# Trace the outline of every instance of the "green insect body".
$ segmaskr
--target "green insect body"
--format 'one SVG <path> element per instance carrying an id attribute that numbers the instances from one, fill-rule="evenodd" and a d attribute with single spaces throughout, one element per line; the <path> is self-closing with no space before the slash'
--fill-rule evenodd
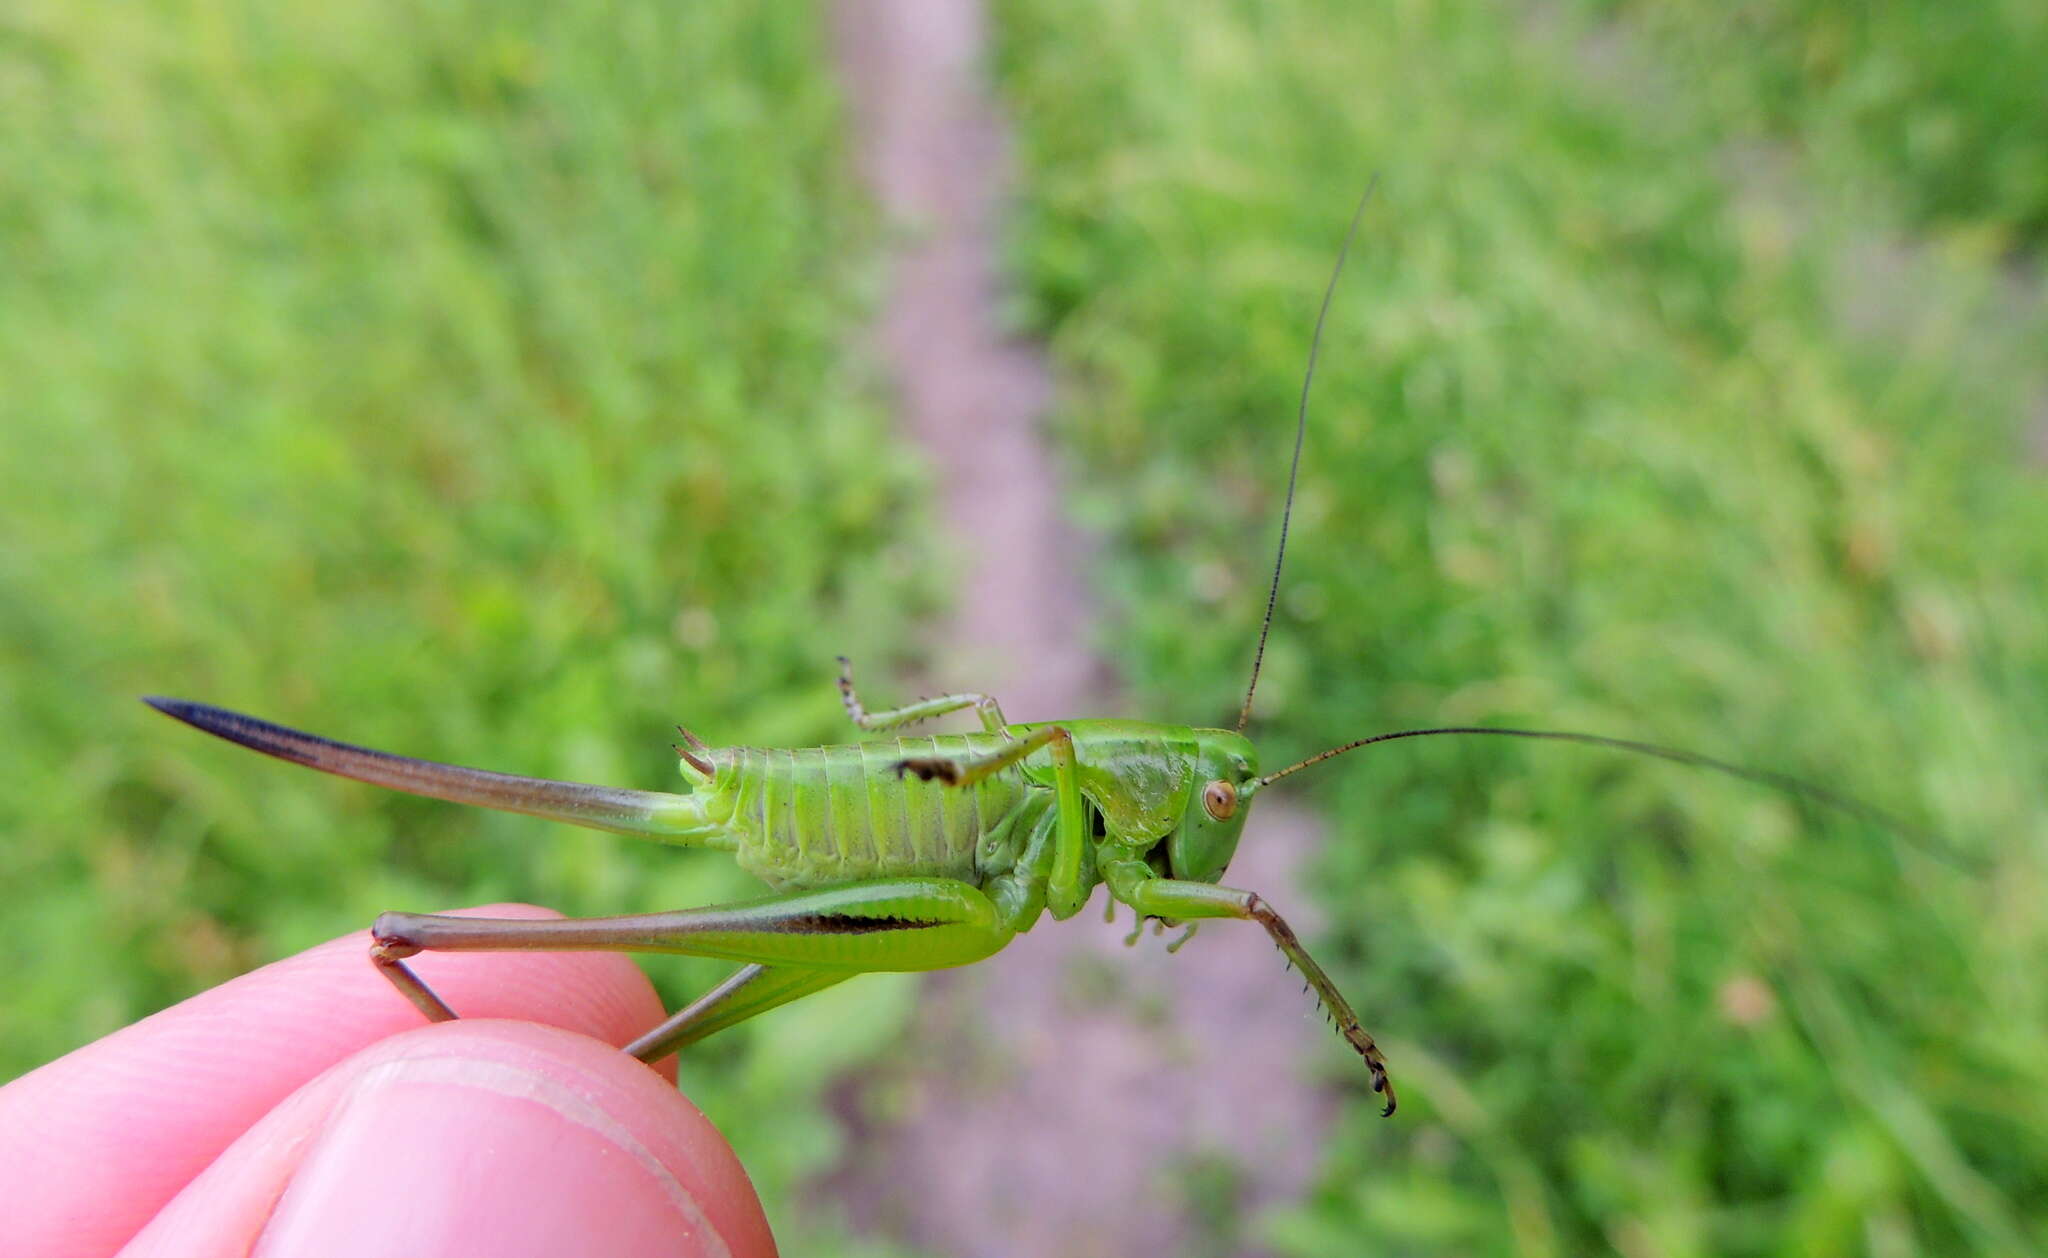
<path id="1" fill-rule="evenodd" d="M 704 845 L 729 847 L 739 866 L 777 889 L 801 889 L 889 875 L 929 875 L 969 881 L 988 892 L 1008 879 L 1031 881 L 1026 853 L 1043 851 L 1055 822 L 1055 767 L 1050 753 L 1038 752 L 961 788 L 919 777 L 914 766 L 986 761 L 1050 725 L 1008 725 L 1003 732 L 889 740 L 823 748 L 721 748 L 707 752 L 715 773 L 684 771 L 703 824 L 718 833 Z M 1232 743 L 1228 781 L 1239 791 L 1256 776 L 1250 745 L 1231 731 L 1123 721 L 1064 721 L 1075 750 L 1077 786 L 1108 841 L 1145 851 L 1167 841 L 1167 863 L 1199 881 L 1214 881 L 1229 864 L 1229 850 L 1210 855 L 1225 824 L 1187 813 L 1208 744 Z M 1243 827 L 1243 816 L 1226 827 L 1231 849 Z M 1083 863 L 1091 866 L 1095 848 L 1082 848 Z M 1030 926 L 1029 918 L 1015 918 L 1018 931 Z"/>
<path id="2" fill-rule="evenodd" d="M 545 780 L 438 764 L 340 743 L 207 705 L 163 698 L 148 701 L 171 716 L 265 754 L 397 790 L 557 819 L 682 845 L 725 850 L 778 894 L 743 904 L 630 917 L 547 922 L 386 913 L 373 928 L 373 959 L 404 995 L 435 1020 L 456 1016 L 403 962 L 418 951 L 555 947 L 689 953 L 743 961 L 735 977 L 627 1048 L 650 1061 L 742 1019 L 861 972 L 942 968 L 984 959 L 1047 914 L 1058 920 L 1079 913 L 1098 884 L 1143 919 L 1176 924 L 1223 917 L 1257 921 L 1303 974 L 1342 1035 L 1364 1056 L 1390 1111 L 1394 1101 L 1381 1055 L 1349 1006 L 1277 913 L 1256 894 L 1220 886 L 1261 780 L 1251 742 L 1235 731 L 1118 720 L 1009 724 L 987 695 L 956 695 L 870 716 L 843 671 L 840 683 L 850 716 L 865 729 L 886 728 L 973 706 L 986 732 L 799 749 L 711 748 L 685 733 L 680 793 L 648 792 Z"/>
<path id="3" fill-rule="evenodd" d="M 1053 725 L 1004 725 L 1000 733 L 898 739 L 804 749 L 705 749 L 710 774 L 684 763 L 698 826 L 691 841 L 731 849 L 739 866 L 778 890 L 809 889 L 889 876 L 920 875 L 967 881 L 991 897 L 1012 932 L 1027 931 L 1046 906 L 1056 844 L 1058 769 L 1043 749 L 960 786 L 918 774 L 919 766 L 989 762 Z M 1071 893 L 1095 886 L 1104 851 L 1113 859 L 1143 859 L 1158 873 L 1212 883 L 1222 875 L 1242 830 L 1243 814 L 1223 820 L 1189 808 L 1205 765 L 1240 798 L 1248 792 L 1257 770 L 1249 742 L 1235 733 L 1119 720 L 1084 720 L 1061 723 L 1075 750 L 1075 779 L 1095 842 L 1077 845 L 1080 861 L 1052 915 L 1064 919 L 1082 907 Z"/>

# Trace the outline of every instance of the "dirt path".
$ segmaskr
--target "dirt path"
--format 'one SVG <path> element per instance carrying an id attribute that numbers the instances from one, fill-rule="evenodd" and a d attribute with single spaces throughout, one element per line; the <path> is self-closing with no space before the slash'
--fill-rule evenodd
<path id="1" fill-rule="evenodd" d="M 1235 1229 L 1263 1204 L 1296 1197 L 1312 1172 L 1330 1107 L 1304 1081 L 1320 1061 L 1344 1064 L 1276 953 L 1258 932 L 1214 925 L 1173 959 L 1155 939 L 1124 949 L 1129 919 L 1109 927 L 1095 909 L 1066 924 L 1043 923 L 991 962 L 929 979 L 908 1062 L 843 1099 L 855 1135 L 846 1161 L 827 1186 L 861 1227 L 946 1255 L 1254 1254 Z M 902 238 L 878 340 L 907 429 L 928 449 L 958 546 L 956 614 L 933 661 L 933 684 L 991 689 L 1013 720 L 1113 712 L 1109 670 L 1086 649 L 1095 622 L 1083 577 L 1085 547 L 1063 520 L 1057 470 L 1040 428 L 1053 389 L 1043 355 L 999 332 L 998 224 L 1009 183 L 1006 135 L 982 73 L 988 35 L 980 3 L 919 0 L 843 0 L 834 7 L 834 38 L 869 181 Z M 1230 881 L 1272 893 L 1299 923 L 1307 916 L 1295 869 L 1316 839 L 1305 818 L 1264 802 Z"/>

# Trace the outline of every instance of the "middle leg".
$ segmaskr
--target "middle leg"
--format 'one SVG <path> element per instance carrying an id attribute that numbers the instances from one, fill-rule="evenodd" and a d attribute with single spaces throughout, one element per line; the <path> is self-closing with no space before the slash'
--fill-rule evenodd
<path id="1" fill-rule="evenodd" d="M 1047 884 L 1048 907 L 1057 921 L 1076 915 L 1094 884 L 1087 877 L 1085 859 L 1090 834 L 1078 777 L 1078 760 L 1072 736 L 1064 726 L 1050 725 L 1038 728 L 994 752 L 978 758 L 919 757 L 902 760 L 895 765 L 898 774 L 911 773 L 926 781 L 938 780 L 953 788 L 969 787 L 1021 761 L 1041 749 L 1049 749 L 1053 773 L 1055 797 L 1054 849 Z"/>

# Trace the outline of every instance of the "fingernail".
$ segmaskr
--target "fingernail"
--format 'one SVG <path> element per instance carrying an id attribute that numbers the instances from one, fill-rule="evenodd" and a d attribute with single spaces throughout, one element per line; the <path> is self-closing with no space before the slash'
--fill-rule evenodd
<path id="1" fill-rule="evenodd" d="M 556 1255 L 567 1253 L 728 1255 L 729 1251 L 695 1198 L 621 1120 L 571 1083 L 516 1063 L 451 1056 L 418 1056 L 383 1062 L 367 1070 L 336 1109 L 280 1198 L 255 1252 L 259 1254 Z"/>

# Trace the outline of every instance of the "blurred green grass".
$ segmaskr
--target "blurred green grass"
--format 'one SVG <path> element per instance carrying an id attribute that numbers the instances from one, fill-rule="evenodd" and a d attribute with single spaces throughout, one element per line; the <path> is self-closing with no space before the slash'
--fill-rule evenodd
<path id="1" fill-rule="evenodd" d="M 723 740 L 799 744 L 841 734 L 832 656 L 851 651 L 887 678 L 933 598 L 918 461 L 895 438 L 853 347 L 870 317 L 876 250 L 870 215 L 849 176 L 821 30 L 808 8 L 599 4 L 315 5 L 202 0 L 170 6 L 9 5 L 0 25 L 0 391 L 10 446 L 0 475 L 0 731 L 12 759 L 0 789 L 1 971 L 0 1074 L 13 1074 L 248 967 L 367 923 L 377 911 L 520 897 L 590 914 L 726 899 L 753 885 L 726 862 L 364 789 L 265 762 L 172 725 L 135 702 L 145 692 L 202 698 L 372 745 L 512 771 L 655 787 L 672 780 L 674 721 Z M 876 977 L 691 1055 L 690 1090 L 734 1138 L 787 1237 L 789 1186 L 830 1161 L 837 1131 L 815 1098 L 902 1025 L 910 987 Z M 723 966 L 651 966 L 671 1002 L 702 989 Z"/>
<path id="2" fill-rule="evenodd" d="M 1254 1227 L 1286 1253 L 2023 1253 L 2048 1248 L 2048 1007 L 2040 987 L 2048 782 L 2048 496 L 2026 432 L 2048 361 L 2038 286 L 2018 291 L 1997 252 L 1909 234 L 1946 214 L 2027 230 L 2048 194 L 1948 187 L 1944 166 L 1899 160 L 1866 129 L 1813 124 L 1842 105 L 1838 80 L 1787 74 L 1781 56 L 1748 60 L 1711 5 L 1664 7 L 1644 26 L 1550 5 L 1006 1 L 1003 75 L 1022 126 L 1029 195 L 1013 251 L 1030 293 L 1020 317 L 1050 338 L 1068 387 L 1062 419 L 1117 609 L 1102 637 L 1157 718 L 1228 721 L 1257 635 L 1307 331 L 1347 213 L 1373 171 L 1383 179 L 1330 317 L 1284 591 L 1254 729 L 1273 764 L 1376 730 L 1444 723 L 1534 724 L 1669 741 L 1812 777 L 1942 832 L 1988 872 L 1968 875 L 1889 835 L 1701 774 L 1572 748 L 1438 742 L 1374 749 L 1291 781 L 1338 819 L 1318 884 L 1334 927 L 1326 946 L 1406 1084 L 1403 1117 L 1383 1124 L 1338 1053 L 1329 1068 L 1351 1094 L 1313 1198 Z M 2010 166 L 2041 154 L 2003 143 L 1998 99 L 1952 95 L 1932 70 L 1898 88 L 1900 115 L 1951 114 Z M 1910 24 L 1872 21 L 1840 77 L 1918 63 Z M 1983 83 L 2037 70 L 2039 45 L 1977 40 Z M 1744 6 L 1792 34 L 1829 20 L 1798 4 Z M 1672 54 L 1690 35 L 1719 59 L 1703 74 Z"/>
<path id="3" fill-rule="evenodd" d="M 1918 227 L 1955 238 L 1986 254 L 2039 249 L 2048 242 L 2048 110 L 2043 110 L 2039 67 L 2048 51 L 2048 8 L 2021 0 L 1983 0 L 1962 4 L 1909 0 L 1846 6 L 1821 0 L 1763 0 L 1723 3 L 1587 0 L 1589 12 L 1624 15 L 1667 72 L 1684 82 L 1695 106 L 1713 113 L 1718 125 L 1793 147 L 1830 178 L 1871 181 L 1869 192 Z"/>

